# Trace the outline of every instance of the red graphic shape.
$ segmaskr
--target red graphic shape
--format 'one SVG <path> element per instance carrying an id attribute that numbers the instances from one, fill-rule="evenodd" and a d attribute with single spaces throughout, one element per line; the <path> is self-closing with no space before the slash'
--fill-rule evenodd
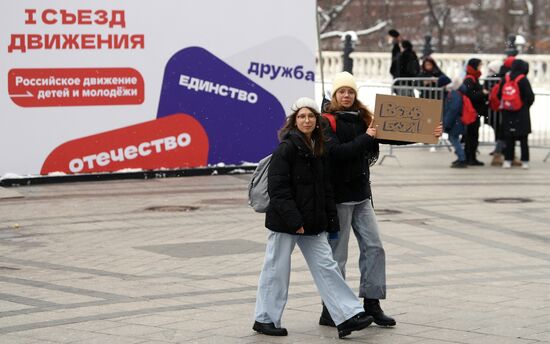
<path id="1" fill-rule="evenodd" d="M 205 166 L 207 162 L 209 145 L 207 134 L 201 124 L 191 116 L 186 114 L 175 114 L 166 117 L 66 142 L 54 149 L 45 160 L 40 173 L 44 175 L 55 172 L 61 172 L 69 174 L 79 173 L 112 172 L 128 169 L 134 169 L 151 170 L 184 168 Z"/>
<path id="2" fill-rule="evenodd" d="M 130 68 L 61 68 L 59 69 L 11 69 L 8 74 L 8 89 L 9 95 L 13 102 L 22 107 L 80 106 L 115 105 L 142 104 L 144 100 L 144 83 L 143 78 L 137 70 Z"/>

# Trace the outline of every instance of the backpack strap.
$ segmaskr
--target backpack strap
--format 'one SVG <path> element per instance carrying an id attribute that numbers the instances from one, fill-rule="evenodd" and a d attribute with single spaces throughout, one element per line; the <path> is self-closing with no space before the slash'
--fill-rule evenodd
<path id="1" fill-rule="evenodd" d="M 520 81 L 521 79 L 525 78 L 525 74 L 519 74 L 514 80 L 516 83 Z M 506 73 L 505 76 L 505 82 L 509 82 L 511 79 L 510 73 Z"/>
<path id="2" fill-rule="evenodd" d="M 471 79 L 475 84 L 476 80 L 476 79 L 473 75 L 467 74 L 464 79 L 464 80 L 469 79 Z"/>
<path id="3" fill-rule="evenodd" d="M 518 75 L 514 81 L 517 83 L 518 82 L 522 79 L 525 78 L 525 74 L 522 74 Z"/>
<path id="4" fill-rule="evenodd" d="M 336 132 L 336 119 L 334 115 L 332 114 L 327 113 L 323 113 L 322 116 L 326 119 L 327 119 L 333 132 Z"/>

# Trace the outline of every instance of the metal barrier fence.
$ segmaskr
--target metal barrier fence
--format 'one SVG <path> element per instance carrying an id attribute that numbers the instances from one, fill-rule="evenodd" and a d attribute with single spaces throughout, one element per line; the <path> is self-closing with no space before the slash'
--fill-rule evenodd
<path id="1" fill-rule="evenodd" d="M 443 99 L 443 88 L 437 87 L 437 78 L 396 78 L 391 85 L 373 84 L 365 84 L 359 85 L 359 96 L 362 100 L 365 98 L 374 99 L 370 93 L 375 89 L 379 93 L 394 94 L 398 95 L 431 99 Z M 531 120 L 532 132 L 529 136 L 529 142 L 530 148 L 540 148 L 549 150 L 544 160 L 545 162 L 550 158 L 550 116 L 545 115 L 550 107 L 550 92 L 546 92 L 539 90 L 535 90 L 535 102 L 531 108 Z M 479 139 L 480 145 L 490 145 L 495 144 L 495 137 L 494 128 L 501 124 L 501 114 L 497 111 L 493 111 L 489 109 L 487 118 L 482 117 L 480 126 Z M 501 79 L 498 78 L 481 78 L 482 85 L 490 92 L 491 88 Z M 427 147 L 434 148 L 443 146 L 451 151 L 451 145 L 447 140 L 441 139 L 439 143 L 435 145 L 422 145 L 422 147 Z M 380 164 L 383 162 L 385 157 L 396 157 L 393 153 L 394 146 L 390 145 L 389 152 L 380 159 Z M 399 146 L 399 148 L 411 147 L 409 146 Z M 374 105 L 370 107 L 374 110 Z M 420 145 L 413 145 L 412 146 L 417 147 Z"/>
<path id="2" fill-rule="evenodd" d="M 404 96 L 421 98 L 432 99 L 443 99 L 443 88 L 437 87 L 437 78 L 398 78 L 394 79 L 390 89 L 392 93 L 400 96 Z"/>

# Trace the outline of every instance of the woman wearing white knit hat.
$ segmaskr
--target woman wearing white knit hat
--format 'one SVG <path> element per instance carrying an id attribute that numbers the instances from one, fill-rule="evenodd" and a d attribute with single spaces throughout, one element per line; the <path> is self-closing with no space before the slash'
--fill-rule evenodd
<path id="1" fill-rule="evenodd" d="M 331 186 L 328 177 L 324 152 L 324 141 L 323 130 L 320 126 L 321 117 L 315 101 L 309 98 L 299 98 L 291 108 L 291 112 L 279 134 L 281 143 L 272 155 L 268 171 L 268 193 L 270 198 L 265 223 L 268 230 L 268 237 L 264 262 L 258 285 L 255 314 L 254 330 L 265 335 L 286 336 L 288 331 L 280 326 L 283 310 L 287 301 L 292 251 L 297 244 L 305 258 L 321 296 L 332 315 L 338 329 L 338 334 L 341 338 L 366 327 L 372 323 L 372 317 L 366 316 L 359 300 L 340 274 L 338 266 L 332 256 L 326 233 L 337 233 L 339 224 Z"/>
<path id="2" fill-rule="evenodd" d="M 345 270 L 348 254 L 348 246 L 350 233 L 353 228 L 360 250 L 359 266 L 361 274 L 359 296 L 364 299 L 363 305 L 366 313 L 374 318 L 374 322 L 381 326 L 394 326 L 396 321 L 383 313 L 378 300 L 386 298 L 385 252 L 379 234 L 378 225 L 372 205 L 372 196 L 370 186 L 370 167 L 375 163 L 379 152 L 379 143 L 406 144 L 402 142 L 390 141 L 376 139 L 376 129 L 373 125 L 373 114 L 357 98 L 357 87 L 354 77 L 345 71 L 334 76 L 331 102 L 326 104 L 324 117 L 328 119 L 325 123 L 326 148 L 331 163 L 332 181 L 340 225 L 339 238 L 330 241 L 334 258 L 338 263 L 341 272 L 345 279 Z M 334 326 L 330 310 L 323 306 L 323 311 L 319 321 L 321 325 Z M 441 124 L 434 132 L 434 136 L 441 137 Z"/>

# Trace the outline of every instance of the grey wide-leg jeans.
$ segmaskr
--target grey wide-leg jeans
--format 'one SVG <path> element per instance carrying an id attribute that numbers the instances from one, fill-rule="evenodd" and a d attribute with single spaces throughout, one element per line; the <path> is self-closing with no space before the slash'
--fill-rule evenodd
<path id="1" fill-rule="evenodd" d="M 280 328 L 282 315 L 287 300 L 291 266 L 291 254 L 297 243 L 307 263 L 321 297 L 330 313 L 332 318 L 337 325 L 359 313 L 364 311 L 361 303 L 341 275 L 337 264 L 332 257 L 330 246 L 327 239 L 327 233 L 322 233 L 318 235 L 294 235 L 269 231 L 263 268 L 260 276 L 257 293 L 255 312 L 255 320 L 262 323 L 271 323 Z"/>
<path id="2" fill-rule="evenodd" d="M 385 252 L 380 237 L 376 217 L 369 198 L 362 203 L 350 205 L 342 204 L 336 204 L 340 226 L 340 231 L 338 234 L 338 239 L 331 239 L 329 242 L 332 248 L 334 258 L 337 262 L 342 274 L 345 279 L 345 267 L 348 257 L 348 246 L 350 234 L 352 228 L 357 240 L 360 249 L 359 264 L 361 276 L 359 291 L 359 296 L 363 298 L 378 299 L 385 299 L 386 295 Z"/>

